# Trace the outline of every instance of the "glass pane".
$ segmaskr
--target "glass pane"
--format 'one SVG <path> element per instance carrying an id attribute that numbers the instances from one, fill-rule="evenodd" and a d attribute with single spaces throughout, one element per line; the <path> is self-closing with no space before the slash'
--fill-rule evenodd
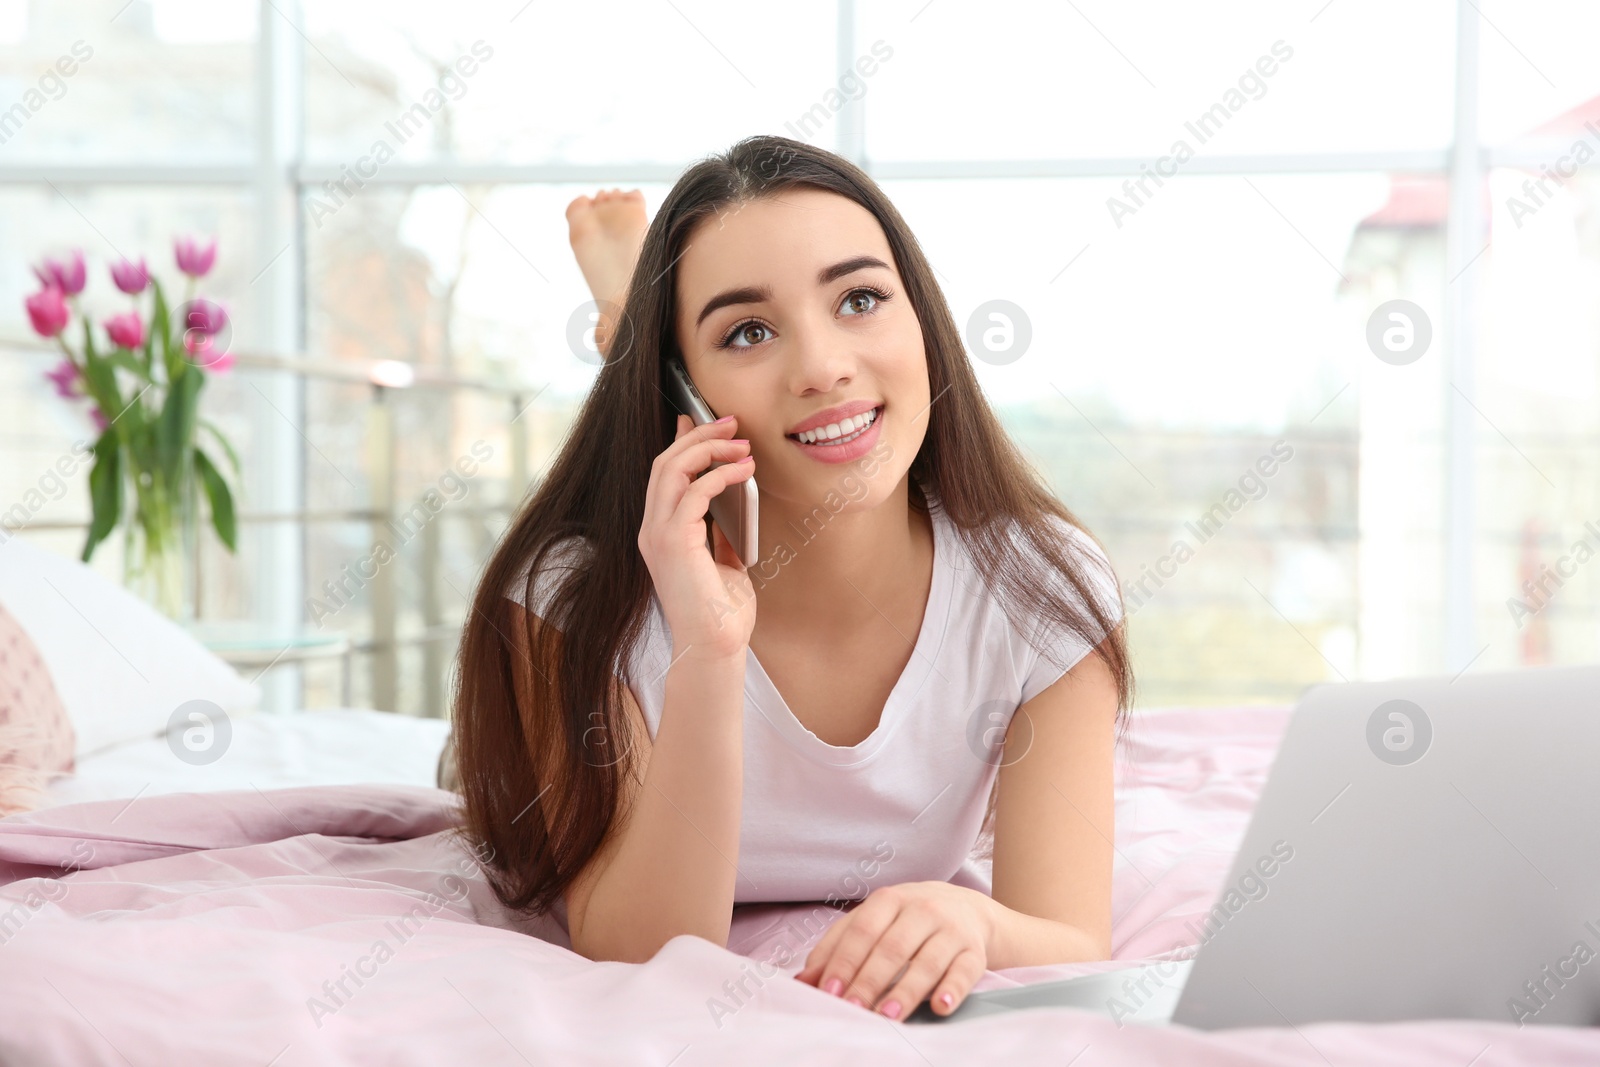
<path id="1" fill-rule="evenodd" d="M 58 362 L 61 355 L 42 345 L 0 345 L 0 397 L 4 398 L 5 412 L 0 421 L 0 544 L 21 533 L 31 542 L 77 559 L 84 544 L 84 530 L 55 528 L 63 524 L 87 523 L 90 513 L 87 477 L 93 460 L 87 455 L 98 434 L 82 402 L 60 400 L 44 373 Z M 108 545 L 92 562 L 120 579 L 120 545 Z"/>
<path id="2" fill-rule="evenodd" d="M 34 0 L 10 0 L 1 30 L 8 38 L 0 57 L 0 99 L 8 110 L 0 112 L 0 144 L 8 161 L 69 161 L 229 162 L 247 159 L 251 150 L 256 88 L 256 3 L 247 0 L 97 0 L 66 4 Z"/>
<path id="3" fill-rule="evenodd" d="M 394 582 L 396 654 L 396 711 L 439 718 L 447 714 L 451 660 L 480 569 L 505 525 L 505 518 L 468 501 L 449 504 L 409 538 L 396 531 L 406 520 L 401 515 L 395 525 L 340 522 L 314 523 L 307 528 L 309 621 L 312 628 L 348 634 L 359 646 L 379 636 L 373 618 L 377 571 L 369 564 L 380 541 L 394 552 L 381 567 L 385 578 Z M 377 657 L 369 653 L 355 656 L 354 706 L 374 706 L 372 677 Z M 339 702 L 334 691 L 308 689 L 308 707 Z M 338 683 L 338 671 L 329 671 L 321 681 L 308 680 L 308 687 Z"/>
<path id="4" fill-rule="evenodd" d="M 722 0 L 681 0 L 673 4 L 626 0 L 580 5 L 450 5 L 343 0 L 307 6 L 308 33 L 314 46 L 306 60 L 307 154 L 312 160 L 373 167 L 392 157 L 411 161 L 444 158 L 503 163 L 685 161 L 722 148 L 755 131 L 777 129 L 805 114 L 834 88 L 835 12 L 832 4 L 784 8 Z"/>
<path id="5" fill-rule="evenodd" d="M 1396 5 L 1372 0 L 1289 6 L 1267 0 L 1221 5 L 1171 1 L 1134 5 L 1092 0 L 1062 5 L 1006 0 L 983 4 L 983 16 L 922 0 L 858 4 L 857 51 L 883 60 L 866 85 L 868 156 L 875 160 L 1154 157 L 1174 152 L 1180 140 L 1193 153 L 1221 154 L 1436 148 L 1447 144 L 1451 127 L 1455 5 L 1445 0 Z"/>
<path id="6" fill-rule="evenodd" d="M 1438 523 L 1440 356 L 1403 368 L 1379 361 L 1366 343 L 1367 322 L 1378 304 L 1404 296 L 1438 321 L 1441 253 L 1435 236 L 1410 248 L 1402 206 L 1419 201 L 1410 178 L 1361 175 L 1200 177 L 1167 186 L 1118 231 L 1104 223 L 1105 202 L 1121 188 L 1111 181 L 888 182 L 886 188 L 931 256 L 986 393 L 1054 491 L 1103 540 L 1124 582 L 1143 705 L 1293 700 L 1306 684 L 1386 670 L 1396 647 L 1407 668 L 1432 669 L 1438 658 L 1440 541 Z M 1018 356 L 992 351 L 983 337 L 996 301 L 1009 301 L 1012 336 L 1031 338 Z M 1405 641 L 1369 639 L 1367 628 L 1392 617 L 1404 621 Z"/>
<path id="7" fill-rule="evenodd" d="M 1569 181 L 1530 215 L 1511 208 L 1529 175 L 1519 169 L 1491 172 L 1493 246 L 1479 261 L 1477 316 L 1480 338 L 1473 395 L 1477 469 L 1476 562 L 1479 644 L 1489 643 L 1478 664 L 1493 666 L 1593 662 L 1600 653 L 1600 534 L 1600 327 L 1593 296 L 1600 273 L 1600 244 L 1591 222 L 1600 206 L 1600 191 L 1591 180 Z"/>
<path id="8" fill-rule="evenodd" d="M 597 369 L 567 348 L 567 326 L 587 293 L 566 239 L 564 208 L 579 189 L 445 186 L 414 189 L 368 189 L 308 230 L 310 349 L 333 359 L 396 359 L 474 376 L 515 378 L 546 389 L 520 415 L 531 444 L 527 472 L 541 469 Z M 506 394 L 473 390 L 449 392 L 419 387 L 387 392 L 385 406 L 394 433 L 394 522 L 308 528 L 308 594 L 338 608 L 337 625 L 364 640 L 373 636 L 371 583 L 347 578 L 383 543 L 392 555 L 385 577 L 395 582 L 397 635 L 406 640 L 435 635 L 432 646 L 409 646 L 398 653 L 398 708 L 413 713 L 442 714 L 444 673 L 476 574 L 504 520 L 498 510 L 521 499 L 525 486 L 513 483 L 510 422 L 517 412 Z M 307 456 L 307 491 L 311 508 L 336 508 L 372 498 L 372 387 L 321 381 L 307 387 L 307 435 L 319 448 Z M 329 582 L 351 589 L 344 608 L 324 593 Z M 367 684 L 375 657 L 362 657 L 357 692 Z"/>
<path id="9" fill-rule="evenodd" d="M 585 331 L 573 332 L 575 316 L 582 319 L 591 299 L 568 242 L 565 207 L 577 195 L 594 193 L 594 184 L 536 186 L 455 185 L 365 189 L 308 227 L 308 332 L 312 350 L 334 357 L 398 359 L 462 374 L 520 380 L 544 389 L 529 414 L 567 405 L 587 393 L 599 364 L 591 348 L 583 348 Z M 666 188 L 642 184 L 648 212 L 653 214 Z"/>
<path id="10" fill-rule="evenodd" d="M 1587 141 L 1589 157 L 1600 151 L 1600 137 L 1584 126 L 1600 117 L 1600 65 L 1595 64 L 1591 43 L 1600 32 L 1600 6 L 1571 0 L 1479 0 L 1480 134 L 1488 144 L 1537 143 L 1552 149 L 1549 161 L 1552 169 L 1579 139 Z"/>
<path id="11" fill-rule="evenodd" d="M 369 585 L 345 577 L 344 568 L 371 554 L 373 527 L 365 522 L 331 521 L 305 525 L 305 594 L 307 607 L 306 626 L 321 633 L 343 633 L 358 648 L 372 637 L 372 609 Z M 350 657 L 350 699 L 347 705 L 342 697 L 342 661 L 321 670 L 305 670 L 304 704 L 308 707 L 344 706 L 373 708 L 372 656 L 357 650 Z M 338 593 L 329 590 L 328 583 L 344 583 Z"/>
<path id="12" fill-rule="evenodd" d="M 585 337 L 590 296 L 568 245 L 565 207 L 594 186 L 466 186 L 364 189 L 308 228 L 308 328 L 311 350 L 332 359 L 396 359 L 466 375 L 522 382 L 531 388 L 516 413 L 505 394 L 476 391 L 447 394 L 419 387 L 390 393 L 386 405 L 395 430 L 395 525 L 307 529 L 309 597 L 371 555 L 380 539 L 394 551 L 387 575 L 396 587 L 396 629 L 401 638 L 438 637 L 432 646 L 409 646 L 398 654 L 398 708 L 411 713 L 441 714 L 453 642 L 481 569 L 504 522 L 503 508 L 520 501 L 528 486 L 515 481 L 509 424 L 514 415 L 527 438 L 526 477 L 537 478 L 564 437 L 577 406 L 593 383 L 599 360 Z M 307 388 L 307 435 L 324 455 L 307 453 L 306 484 L 311 508 L 333 508 L 369 498 L 373 468 L 369 448 L 371 387 L 320 382 Z M 364 639 L 372 634 L 372 588 L 366 583 L 350 583 L 357 588 L 336 624 Z M 359 657 L 356 702 L 368 682 L 375 657 Z M 666 190 L 645 185 L 647 210 L 654 211 Z M 451 473 L 464 458 L 475 461 L 475 475 L 460 479 Z"/>

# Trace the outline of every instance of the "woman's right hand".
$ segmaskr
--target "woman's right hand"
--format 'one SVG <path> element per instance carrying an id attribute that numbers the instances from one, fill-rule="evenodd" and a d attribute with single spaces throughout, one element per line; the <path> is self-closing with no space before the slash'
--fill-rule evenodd
<path id="1" fill-rule="evenodd" d="M 719 527 L 712 523 L 714 555 L 706 551 L 706 520 L 711 500 L 729 486 L 751 477 L 755 466 L 748 441 L 733 439 L 737 419 L 694 426 L 688 415 L 678 415 L 675 439 L 653 462 L 638 543 L 672 634 L 674 659 L 683 654 L 719 657 L 742 655 L 749 644 L 756 614 L 754 589 L 745 567 Z M 716 460 L 722 464 L 696 477 Z"/>

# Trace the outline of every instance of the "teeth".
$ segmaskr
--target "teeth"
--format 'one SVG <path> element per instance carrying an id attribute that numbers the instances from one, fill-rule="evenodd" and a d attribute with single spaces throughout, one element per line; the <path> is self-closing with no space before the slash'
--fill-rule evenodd
<path id="1" fill-rule="evenodd" d="M 820 447 L 834 447 L 855 439 L 864 432 L 864 427 L 842 436 L 818 441 L 814 443 Z"/>
<path id="2" fill-rule="evenodd" d="M 876 419 L 876 408 L 870 411 L 838 423 L 831 423 L 824 427 L 791 436 L 804 443 L 817 443 L 851 436 L 870 425 Z"/>

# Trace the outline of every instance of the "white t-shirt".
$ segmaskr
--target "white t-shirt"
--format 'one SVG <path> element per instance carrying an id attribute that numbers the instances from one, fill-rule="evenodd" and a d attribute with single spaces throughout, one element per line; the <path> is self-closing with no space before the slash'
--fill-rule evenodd
<path id="1" fill-rule="evenodd" d="M 1051 630 L 1043 641 L 1050 655 L 1036 651 L 1013 626 L 985 583 L 936 497 L 929 497 L 935 544 L 932 584 L 914 652 L 893 688 L 874 731 L 854 747 L 827 745 L 795 718 L 754 654 L 746 649 L 743 796 L 735 903 L 861 899 L 872 887 L 937 879 L 991 893 L 990 862 L 973 854 L 1001 757 L 1000 745 L 1014 711 L 1054 682 L 1093 647 L 1074 635 Z M 639 701 L 652 741 L 660 723 L 673 642 L 659 601 L 652 592 L 649 617 L 636 652 L 622 675 Z M 1065 536 L 1088 550 L 1100 600 L 1115 619 L 1121 616 L 1108 562 L 1093 541 L 1068 523 L 1057 523 Z M 561 544 L 533 590 L 536 605 L 546 603 L 555 569 L 581 564 L 576 536 Z M 515 582 L 506 595 L 521 604 L 525 578 Z M 1062 576 L 1051 576 L 1058 588 L 1071 590 Z"/>

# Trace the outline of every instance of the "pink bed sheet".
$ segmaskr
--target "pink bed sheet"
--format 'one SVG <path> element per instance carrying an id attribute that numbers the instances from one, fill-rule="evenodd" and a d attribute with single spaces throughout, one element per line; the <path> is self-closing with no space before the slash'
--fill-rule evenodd
<path id="1" fill-rule="evenodd" d="M 927 1026 L 891 1022 L 792 980 L 812 940 L 799 934 L 815 905 L 762 905 L 737 908 L 728 950 L 691 936 L 675 937 L 647 964 L 593 963 L 569 951 L 558 925 L 517 923 L 502 909 L 453 835 L 454 796 L 423 787 L 367 785 L 178 794 L 72 805 L 0 819 L 0 1065 L 172 1063 L 274 1067 L 321 1064 L 775 1064 L 800 1063 L 1009 1064 L 1437 1064 L 1452 1067 L 1600 1062 L 1600 1030 L 1441 1020 L 1379 1025 L 1338 1023 L 1216 1032 L 1126 1024 L 1076 1009 L 1039 1009 Z M 1287 709 L 1168 709 L 1140 713 L 1118 765 L 1114 961 L 1097 965 L 1022 968 L 987 973 L 979 988 L 1021 984 L 1191 952 L 1201 916 L 1215 901 L 1287 719 Z M 764 966 L 785 950 L 794 955 L 786 968 Z"/>

